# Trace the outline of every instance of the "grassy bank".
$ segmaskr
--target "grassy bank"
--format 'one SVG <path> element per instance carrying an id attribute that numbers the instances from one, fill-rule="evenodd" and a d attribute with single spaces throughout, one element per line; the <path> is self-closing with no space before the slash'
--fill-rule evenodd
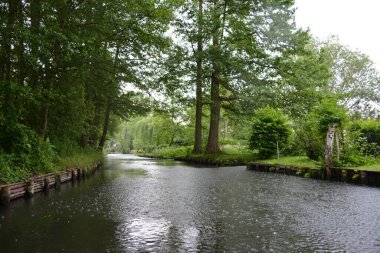
<path id="1" fill-rule="evenodd" d="M 291 166 L 298 168 L 304 168 L 319 169 L 321 168 L 321 164 L 308 158 L 307 156 L 288 156 L 277 158 L 262 160 L 257 159 L 257 154 L 246 149 L 239 147 L 228 145 L 222 147 L 222 152 L 217 154 L 192 154 L 192 147 L 171 147 L 160 149 L 158 149 L 148 153 L 142 152 L 136 152 L 137 155 L 160 158 L 167 159 L 174 159 L 185 160 L 191 162 L 222 165 L 247 164 L 254 162 L 275 165 L 277 164 Z M 345 167 L 345 169 L 376 171 L 380 171 L 380 158 L 378 158 L 370 164 L 357 167 Z"/>
<path id="2" fill-rule="evenodd" d="M 72 154 L 59 157 L 58 155 L 54 161 L 48 161 L 44 164 L 47 165 L 42 169 L 38 166 L 37 162 L 35 166 L 24 166 L 20 163 L 11 163 L 14 161 L 3 157 L 0 157 L 0 184 L 19 182 L 24 181 L 30 177 L 35 175 L 39 175 L 47 173 L 56 172 L 70 168 L 85 168 L 91 166 L 97 162 L 103 160 L 103 154 L 101 151 L 94 149 L 84 149 L 78 150 Z"/>
<path id="3" fill-rule="evenodd" d="M 254 162 L 261 163 L 275 165 L 277 164 L 293 166 L 299 168 L 309 168 L 316 169 L 321 167 L 319 166 L 321 165 L 305 156 L 289 156 L 285 157 L 280 157 L 280 159 L 275 159 L 259 160 Z"/>
<path id="4" fill-rule="evenodd" d="M 148 152 L 139 151 L 133 152 L 137 155 L 149 157 L 155 157 L 165 159 L 173 159 L 177 157 L 184 156 L 185 156 L 191 153 L 192 149 L 192 147 L 188 146 L 190 147 L 170 147 L 158 149 L 152 150 L 154 151 Z"/>
<path id="5" fill-rule="evenodd" d="M 160 158 L 167 159 L 176 159 L 209 164 L 223 165 L 246 164 L 251 161 L 256 159 L 256 153 L 250 151 L 242 148 L 233 147 L 228 145 L 222 147 L 222 152 L 217 154 L 192 154 L 192 147 L 170 147 L 162 149 L 158 149 L 148 153 L 144 152 L 136 152 L 137 155 L 143 156 Z"/>
<path id="6" fill-rule="evenodd" d="M 62 158 L 57 165 L 56 170 L 56 171 L 61 170 L 67 168 L 82 168 L 87 167 L 94 164 L 95 163 L 102 160 L 104 156 L 102 152 L 98 151 L 88 151 L 81 153 L 75 154 L 68 156 Z"/>
<path id="7" fill-rule="evenodd" d="M 376 158 L 371 164 L 360 166 L 355 168 L 353 168 L 358 170 L 375 171 L 380 171 L 380 157 Z"/>

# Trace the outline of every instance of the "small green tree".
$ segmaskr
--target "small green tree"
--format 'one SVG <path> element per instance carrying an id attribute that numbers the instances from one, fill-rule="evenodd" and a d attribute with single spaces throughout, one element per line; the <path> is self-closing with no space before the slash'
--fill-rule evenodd
<path id="1" fill-rule="evenodd" d="M 338 135 L 338 129 L 342 127 L 343 122 L 347 119 L 347 111 L 343 106 L 338 104 L 337 100 L 333 98 L 324 98 L 319 105 L 315 107 L 312 113 L 312 117 L 316 119 L 316 121 L 319 131 L 322 136 L 325 135 L 325 145 L 324 160 L 328 177 L 332 176 L 331 175 L 331 170 L 333 167 L 333 157 L 334 139 L 335 137 L 337 148 L 336 146 L 337 161 L 339 161 L 340 151 Z"/>
<path id="2" fill-rule="evenodd" d="M 268 158 L 277 153 L 279 153 L 279 150 L 283 148 L 287 145 L 290 132 L 290 128 L 288 124 L 285 116 L 279 111 L 269 107 L 267 107 L 257 110 L 255 117 L 253 121 L 252 133 L 250 139 L 249 146 L 251 150 L 258 149 L 260 158 Z"/>

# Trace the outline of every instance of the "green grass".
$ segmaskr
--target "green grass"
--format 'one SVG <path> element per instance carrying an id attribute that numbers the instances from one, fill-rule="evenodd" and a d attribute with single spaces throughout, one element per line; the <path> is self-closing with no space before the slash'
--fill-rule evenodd
<path id="1" fill-rule="evenodd" d="M 275 159 L 261 160 L 255 161 L 259 163 L 272 164 L 276 164 L 287 165 L 297 167 L 310 168 L 314 169 L 315 168 L 319 168 L 319 166 L 316 162 L 309 159 L 308 157 L 304 156 L 290 156 L 286 157 L 280 157 L 280 159 Z"/>
<path id="2" fill-rule="evenodd" d="M 164 148 L 152 151 L 153 152 L 136 152 L 137 155 L 148 156 L 165 158 L 166 159 L 171 159 L 180 156 L 185 156 L 189 153 L 191 153 L 192 147 L 166 147 L 168 148 Z"/>
<path id="3" fill-rule="evenodd" d="M 157 157 L 168 159 L 172 159 L 178 157 L 182 157 L 209 160 L 221 165 L 225 165 L 232 164 L 236 161 L 244 163 L 257 162 L 259 163 L 288 165 L 300 168 L 304 168 L 321 169 L 320 164 L 312 160 L 305 156 L 292 156 L 280 157 L 280 159 L 275 159 L 257 160 L 257 153 L 251 151 L 241 146 L 237 145 L 225 145 L 221 148 L 223 152 L 216 154 L 191 154 L 192 147 L 170 147 L 161 149 L 148 153 L 142 153 L 144 152 L 136 153 L 139 155 Z M 345 169 L 365 170 L 372 171 L 380 171 L 380 158 L 376 158 L 371 165 L 370 164 L 357 167 L 351 167 Z"/>
<path id="4" fill-rule="evenodd" d="M 0 155 L 0 184 L 5 183 L 12 183 L 24 181 L 33 175 L 38 175 L 47 173 L 56 172 L 70 168 L 87 168 L 104 159 L 103 153 L 101 151 L 94 149 L 86 149 L 78 150 L 73 154 L 58 158 L 54 161 L 48 160 L 49 167 L 43 169 L 38 165 L 29 168 L 25 166 L 21 167 L 24 164 L 15 164 L 9 159 L 7 160 L 5 156 L 1 157 Z"/>
<path id="5" fill-rule="evenodd" d="M 145 156 L 159 157 L 168 159 L 172 159 L 177 157 L 180 158 L 186 157 L 187 158 L 197 158 L 212 161 L 214 161 L 219 164 L 232 164 L 236 161 L 247 163 L 255 159 L 256 159 L 256 153 L 243 148 L 239 146 L 226 145 L 222 147 L 222 152 L 217 154 L 192 154 L 192 147 L 188 146 L 189 147 L 170 147 L 157 150 L 148 153 L 138 152 L 135 154 Z"/>
<path id="6" fill-rule="evenodd" d="M 360 170 L 375 171 L 380 171 L 380 157 L 379 157 L 375 159 L 372 164 L 365 165 L 357 167 L 351 168 L 354 169 Z"/>
<path id="7" fill-rule="evenodd" d="M 90 166 L 94 164 L 99 161 L 103 160 L 103 153 L 100 151 L 86 151 L 88 152 L 74 154 L 72 155 L 61 158 L 59 163 L 57 165 L 56 169 L 57 171 L 62 169 L 71 168 L 82 168 Z"/>
<path id="8" fill-rule="evenodd" d="M 199 158 L 201 158 L 211 160 L 213 160 L 221 163 L 228 162 L 236 160 L 241 161 L 247 163 L 255 159 L 256 157 L 257 156 L 253 153 L 246 153 L 234 154 L 222 153 L 219 153 L 215 154 L 191 154 L 186 157 Z"/>

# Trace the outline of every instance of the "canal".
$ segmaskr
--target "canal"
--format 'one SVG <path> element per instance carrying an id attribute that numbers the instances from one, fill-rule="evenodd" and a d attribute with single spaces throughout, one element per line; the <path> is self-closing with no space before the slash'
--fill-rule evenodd
<path id="1" fill-rule="evenodd" d="M 380 189 L 333 182 L 314 180 L 284 175 L 250 171 L 243 167 L 225 167 L 219 168 L 195 166 L 169 160 L 152 160 L 131 155 L 107 155 L 104 167 L 93 176 L 82 181 L 62 185 L 61 189 L 39 194 L 30 199 L 20 199 L 0 208 L 0 252 L 196 252 L 376 252 L 380 252 Z"/>

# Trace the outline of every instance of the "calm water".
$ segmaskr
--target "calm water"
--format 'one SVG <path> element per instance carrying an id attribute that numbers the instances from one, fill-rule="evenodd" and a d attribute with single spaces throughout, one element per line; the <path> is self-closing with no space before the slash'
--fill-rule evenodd
<path id="1" fill-rule="evenodd" d="M 40 194 L 29 200 L 20 199 L 0 209 L 0 252 L 181 252 L 380 252 L 380 189 L 299 178 L 285 175 L 247 171 L 245 167 L 202 168 L 171 161 L 156 161 L 129 155 L 108 155 L 105 168 L 92 177 L 73 185 L 69 184 L 63 185 L 59 191 L 52 190 L 47 194 Z"/>

